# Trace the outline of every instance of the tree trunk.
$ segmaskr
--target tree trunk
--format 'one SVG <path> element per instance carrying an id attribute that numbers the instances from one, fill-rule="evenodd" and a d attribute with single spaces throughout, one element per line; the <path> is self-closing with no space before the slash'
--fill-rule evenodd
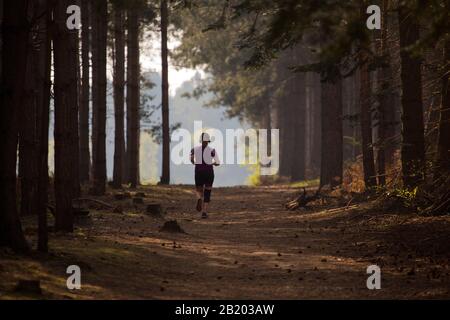
<path id="1" fill-rule="evenodd" d="M 294 130 L 295 122 L 296 102 L 290 87 L 290 84 L 286 83 L 281 90 L 281 96 L 279 96 L 277 105 L 279 118 L 280 138 L 280 162 L 279 175 L 282 177 L 291 179 L 294 160 L 294 151 L 293 153 L 295 142 Z M 287 69 L 287 65 L 283 65 L 283 69 Z"/>
<path id="2" fill-rule="evenodd" d="M 449 75 L 450 71 L 448 67 L 442 80 L 442 95 L 439 126 L 438 151 L 437 162 L 436 179 L 441 175 L 448 175 L 450 170 L 450 86 Z M 450 59 L 450 42 L 448 39 L 444 51 L 444 63 L 448 66 Z"/>
<path id="3" fill-rule="evenodd" d="M 27 18 L 28 0 L 16 0 L 14 1 L 5 1 L 3 5 L 2 44 L 1 89 L 2 87 L 0 114 L 0 226 L 0 246 L 8 246 L 19 252 L 24 252 L 30 250 L 22 231 L 21 223 L 17 212 L 16 181 L 17 148 L 18 138 L 18 118 L 23 95 L 23 86 L 26 72 L 27 46 L 29 32 Z"/>
<path id="4" fill-rule="evenodd" d="M 35 75 L 37 70 L 37 52 L 34 47 L 38 42 L 34 40 L 40 35 L 33 24 L 33 32 L 30 32 L 28 43 L 27 68 L 27 76 L 24 85 L 24 97 L 20 113 L 19 138 L 19 175 L 21 192 L 20 195 L 20 212 L 22 216 L 37 214 L 37 164 L 36 160 L 37 152 L 37 108 L 36 93 L 37 89 L 35 79 L 32 75 Z M 28 10 L 29 16 L 35 19 L 40 13 L 35 2 L 29 4 Z"/>
<path id="5" fill-rule="evenodd" d="M 19 157 L 20 161 L 21 191 L 21 215 L 38 214 L 38 250 L 42 252 L 48 252 L 47 218 L 48 176 L 48 140 L 49 118 L 50 88 L 51 50 L 48 26 L 50 17 L 48 13 L 50 9 L 47 0 L 38 0 L 30 4 L 30 13 L 34 23 L 29 39 L 29 46 L 27 66 L 27 78 L 25 82 L 25 102 L 22 106 L 21 116 Z"/>
<path id="6" fill-rule="evenodd" d="M 115 15 L 114 26 L 115 39 L 114 54 L 114 98 L 115 120 L 115 141 L 114 158 L 113 181 L 114 188 L 121 188 L 123 181 L 123 174 L 125 150 L 124 129 L 124 107 L 125 67 L 125 43 L 124 20 L 122 9 L 116 6 L 114 14 Z"/>
<path id="7" fill-rule="evenodd" d="M 321 102 L 320 93 L 320 77 L 318 73 L 312 72 L 307 72 L 304 77 L 305 87 L 304 91 L 305 99 L 305 118 L 304 122 L 305 130 L 305 150 L 304 154 L 305 158 L 305 179 L 315 179 L 318 177 L 320 170 L 321 136 L 321 119 L 320 115 L 321 111 L 320 102 Z M 311 50 L 302 50 L 302 57 L 304 61 L 300 61 L 300 63 L 307 64 L 315 63 L 317 58 Z M 309 39 L 310 35 L 306 34 L 303 40 L 310 44 L 311 39 Z"/>
<path id="8" fill-rule="evenodd" d="M 75 132 L 76 130 L 76 143 L 71 147 L 73 148 L 72 155 L 72 162 L 71 170 L 73 170 L 73 176 L 74 178 L 72 182 L 74 190 L 74 197 L 78 199 L 81 195 L 80 172 L 80 149 L 79 126 L 79 109 L 81 98 L 81 60 L 80 49 L 79 32 L 75 30 L 76 34 L 75 48 L 76 58 L 76 66 L 77 92 L 76 109 L 72 110 L 74 119 L 72 124 L 76 125 Z M 76 5 L 81 5 L 80 0 L 75 1 Z M 66 12 L 66 18 L 67 16 L 67 10 Z"/>
<path id="9" fill-rule="evenodd" d="M 368 67 L 367 55 L 361 52 L 360 55 L 360 60 L 362 64 L 360 67 L 360 117 L 362 144 L 363 165 L 365 186 L 367 190 L 376 186 L 376 181 L 374 157 L 372 135 L 372 126 L 371 103 L 371 92 L 370 75 Z"/>
<path id="10" fill-rule="evenodd" d="M 91 152 L 90 175 L 92 182 L 94 182 L 94 164 L 96 163 L 97 147 L 97 135 L 98 126 L 97 122 L 98 116 L 98 111 L 99 83 L 99 73 L 98 58 L 99 54 L 98 35 L 97 8 L 98 2 L 95 3 L 91 1 L 89 7 L 90 12 L 91 28 L 90 42 L 91 56 L 91 71 L 92 75 L 91 86 L 92 106 L 91 117 Z M 93 185 L 91 193 L 95 193 L 94 187 Z"/>
<path id="11" fill-rule="evenodd" d="M 312 103 L 311 105 L 312 89 L 311 72 L 307 72 L 305 75 L 305 100 L 306 98 L 305 107 L 305 179 L 311 179 L 310 175 L 312 171 L 312 139 L 314 127 L 312 122 L 313 116 Z"/>
<path id="12" fill-rule="evenodd" d="M 291 115 L 295 120 L 294 127 L 292 128 L 294 135 L 293 149 L 291 151 L 293 154 L 293 158 L 291 172 L 291 181 L 301 181 L 305 180 L 305 170 L 306 136 L 306 73 L 300 73 L 295 75 L 293 82 L 293 86 L 295 101 L 295 111 Z"/>
<path id="13" fill-rule="evenodd" d="M 380 37 L 379 42 L 379 55 L 387 57 L 385 63 L 378 71 L 378 90 L 379 104 L 377 112 L 378 112 L 378 121 L 377 162 L 377 172 L 379 184 L 383 186 L 386 184 L 387 168 L 393 165 L 395 149 L 391 141 L 395 134 L 395 129 L 394 125 L 395 121 L 395 116 L 394 103 L 392 93 L 392 74 L 391 61 L 389 60 L 388 37 L 388 17 L 387 13 L 389 9 L 389 0 L 382 0 L 382 28 L 379 33 Z"/>
<path id="14" fill-rule="evenodd" d="M 312 74 L 311 102 L 310 102 L 312 110 L 312 119 L 311 123 L 313 128 L 311 141 L 312 145 L 311 156 L 312 169 L 315 178 L 319 176 L 320 169 L 321 155 L 321 150 L 322 146 L 321 144 L 322 138 L 321 136 L 322 132 L 321 125 L 322 127 L 321 110 L 322 110 L 321 103 L 321 90 L 320 79 L 318 74 Z"/>
<path id="15" fill-rule="evenodd" d="M 78 105 L 78 54 L 77 50 L 78 46 L 78 31 L 69 31 L 66 26 L 66 20 L 67 16 L 66 11 L 71 4 L 71 0 L 59 0 L 55 2 L 54 12 L 55 26 L 55 32 L 53 40 L 54 46 L 54 70 L 55 114 L 55 128 L 54 132 L 55 146 L 55 206 L 56 212 L 55 225 L 55 229 L 59 231 L 72 232 L 74 219 L 72 209 L 72 202 L 77 193 L 77 188 L 74 182 L 79 179 L 78 166 Z"/>
<path id="16" fill-rule="evenodd" d="M 322 120 L 321 126 L 322 130 L 322 134 L 321 169 L 320 186 L 328 185 L 334 187 L 342 184 L 343 170 L 343 147 L 342 100 L 342 81 L 337 69 L 331 78 L 322 83 L 322 106 L 321 110 Z"/>
<path id="17" fill-rule="evenodd" d="M 399 19 L 401 58 L 401 83 L 402 95 L 401 99 L 402 111 L 402 149 L 401 147 L 403 182 L 405 187 L 413 188 L 419 184 L 424 180 L 425 168 L 424 131 L 422 95 L 421 61 L 408 50 L 410 46 L 414 45 L 419 39 L 419 26 L 414 15 L 403 6 L 399 8 L 398 15 Z"/>
<path id="18" fill-rule="evenodd" d="M 294 160 L 295 130 L 296 121 L 297 103 L 295 93 L 296 88 L 295 83 L 292 78 L 293 74 L 288 68 L 295 64 L 292 58 L 294 54 L 294 50 L 288 50 L 277 60 L 277 71 L 280 85 L 275 96 L 278 119 L 278 126 L 280 130 L 280 155 L 279 176 L 285 178 L 291 179 Z"/>
<path id="19" fill-rule="evenodd" d="M 161 184 L 170 184 L 170 138 L 169 115 L 169 94 L 168 71 L 168 50 L 167 45 L 168 17 L 168 4 L 167 0 L 161 0 L 161 32 L 162 50 L 161 54 L 162 60 L 162 138 L 163 150 L 162 171 Z"/>
<path id="20" fill-rule="evenodd" d="M 280 141 L 279 148 L 280 156 L 279 173 L 278 173 L 280 177 L 290 177 L 290 166 L 289 155 L 286 150 L 288 149 L 288 143 L 289 139 L 288 136 L 289 127 L 286 120 L 286 114 L 290 112 L 286 110 L 287 105 L 284 97 L 277 97 L 276 108 L 277 113 L 278 125 L 280 131 L 279 135 Z"/>
<path id="21" fill-rule="evenodd" d="M 93 4 L 93 33 L 94 37 L 93 41 L 96 47 L 93 51 L 93 82 L 95 85 L 93 93 L 93 124 L 94 146 L 93 177 L 94 183 L 92 191 L 94 195 L 103 195 L 106 190 L 106 182 L 107 178 L 106 165 L 106 113 L 107 103 L 106 99 L 107 93 L 107 79 L 106 75 L 107 69 L 107 17 L 108 13 L 106 0 L 96 0 Z"/>
<path id="22" fill-rule="evenodd" d="M 50 75 L 51 69 L 51 56 L 50 23 L 51 15 L 48 0 L 38 0 L 39 4 L 39 12 L 46 12 L 46 14 L 38 20 L 40 35 L 40 45 L 37 57 L 38 69 L 35 75 L 37 86 L 37 121 L 38 149 L 38 183 L 37 190 L 38 204 L 37 208 L 38 216 L 38 250 L 41 252 L 48 252 L 47 208 L 48 202 L 48 186 L 49 182 L 48 173 L 48 148 L 49 126 L 50 97 L 51 83 Z"/>
<path id="23" fill-rule="evenodd" d="M 136 188 L 139 183 L 138 179 L 139 143 L 139 138 L 138 138 L 140 130 L 139 120 L 140 90 L 140 67 L 139 62 L 140 58 L 139 49 L 139 23 L 138 8 L 133 8 L 128 11 L 128 40 L 127 81 L 127 153 L 128 179 L 132 188 Z"/>
<path id="24" fill-rule="evenodd" d="M 317 178 L 317 173 L 321 170 L 317 166 L 320 162 L 320 105 L 317 105 L 317 98 L 318 94 L 317 89 L 317 74 L 311 72 L 305 73 L 305 91 L 306 99 L 305 116 L 306 122 L 305 127 L 306 127 L 305 164 L 305 179 L 313 179 Z"/>
<path id="25" fill-rule="evenodd" d="M 82 63 L 82 71 L 81 94 L 79 116 L 80 155 L 80 182 L 85 183 L 89 181 L 90 161 L 89 136 L 89 116 L 90 94 L 90 7 L 90 0 L 82 0 L 82 29 L 81 33 L 82 47 L 81 57 Z"/>

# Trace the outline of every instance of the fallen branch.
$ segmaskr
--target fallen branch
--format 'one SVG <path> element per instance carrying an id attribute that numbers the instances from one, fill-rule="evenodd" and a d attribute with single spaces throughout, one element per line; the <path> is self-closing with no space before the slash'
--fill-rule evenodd
<path id="1" fill-rule="evenodd" d="M 111 205 L 107 203 L 96 199 L 88 198 L 77 198 L 79 199 L 74 199 L 74 201 L 79 201 L 84 202 L 82 201 L 88 202 L 92 202 L 102 206 L 108 209 L 112 209 L 112 210 L 116 209 L 116 207 Z"/>
<path id="2" fill-rule="evenodd" d="M 437 201 L 427 208 L 425 211 L 428 215 L 442 215 L 447 214 L 450 210 L 450 194 L 446 194 Z"/>
<path id="3" fill-rule="evenodd" d="M 102 201 L 96 199 L 88 198 L 79 198 L 72 201 L 77 202 L 92 202 L 105 208 L 113 210 L 116 213 L 120 213 L 124 210 L 119 206 L 114 206 Z M 51 204 L 47 204 L 47 207 L 53 216 L 56 216 L 56 211 L 55 206 Z M 73 210 L 75 210 L 75 211 L 80 209 L 80 205 L 76 206 L 73 206 Z"/>
<path id="4" fill-rule="evenodd" d="M 286 208 L 289 210 L 295 210 L 299 208 L 305 208 L 308 204 L 308 203 L 319 199 L 323 196 L 320 195 L 321 189 L 323 187 L 319 187 L 319 188 L 315 193 L 314 195 L 310 196 L 307 195 L 306 188 L 303 188 L 303 193 L 299 197 L 294 200 L 290 201 L 286 204 Z"/>
<path id="5" fill-rule="evenodd" d="M 323 210 L 325 211 L 323 212 L 330 213 L 334 213 L 342 211 L 347 211 L 351 210 L 356 209 L 360 206 L 357 205 L 350 205 L 352 206 L 341 207 L 330 209 Z"/>

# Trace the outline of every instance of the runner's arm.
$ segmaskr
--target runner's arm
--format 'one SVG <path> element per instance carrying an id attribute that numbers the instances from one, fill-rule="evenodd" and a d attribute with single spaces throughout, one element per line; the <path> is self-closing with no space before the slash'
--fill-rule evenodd
<path id="1" fill-rule="evenodd" d="M 214 161 L 213 165 L 216 166 L 220 166 L 221 162 L 220 164 L 220 161 L 217 151 L 214 150 Z"/>
<path id="2" fill-rule="evenodd" d="M 191 151 L 190 158 L 190 160 L 193 165 L 195 165 L 195 160 L 194 155 L 195 153 L 193 148 Z"/>

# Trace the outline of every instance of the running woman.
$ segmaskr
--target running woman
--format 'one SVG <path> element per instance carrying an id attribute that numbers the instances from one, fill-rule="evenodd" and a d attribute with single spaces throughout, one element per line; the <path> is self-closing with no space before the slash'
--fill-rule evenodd
<path id="1" fill-rule="evenodd" d="M 214 148 L 209 147 L 211 140 L 208 133 L 202 133 L 200 139 L 201 145 L 196 147 L 191 150 L 191 163 L 195 165 L 195 180 L 197 199 L 197 204 L 196 208 L 198 212 L 202 212 L 202 218 L 204 219 L 208 218 L 207 208 L 210 202 L 212 189 L 214 181 L 214 166 L 220 166 L 220 160 Z"/>

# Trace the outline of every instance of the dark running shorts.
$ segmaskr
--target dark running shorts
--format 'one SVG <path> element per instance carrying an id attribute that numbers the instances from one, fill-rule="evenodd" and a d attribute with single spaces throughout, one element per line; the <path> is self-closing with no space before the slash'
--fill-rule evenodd
<path id="1" fill-rule="evenodd" d="M 213 185 L 215 176 L 213 171 L 206 170 L 204 171 L 196 171 L 195 174 L 195 183 L 196 187 L 201 187 L 205 186 L 208 187 L 212 187 Z"/>

